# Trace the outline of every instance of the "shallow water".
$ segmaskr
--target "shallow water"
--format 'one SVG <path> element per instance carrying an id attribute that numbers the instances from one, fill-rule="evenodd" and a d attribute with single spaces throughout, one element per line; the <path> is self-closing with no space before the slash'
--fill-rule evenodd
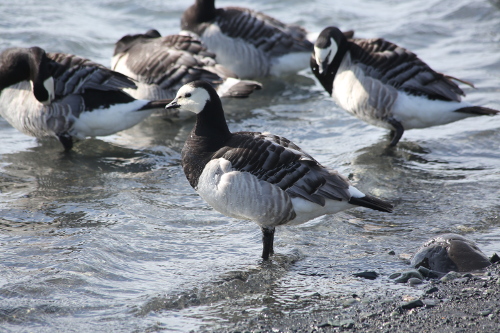
<path id="1" fill-rule="evenodd" d="M 180 166 L 180 151 L 194 121 L 172 123 L 154 117 L 131 129 L 118 134 L 77 144 L 72 154 L 64 155 L 58 142 L 25 137 L 0 118 L 0 329 L 7 332 L 82 332 L 183 331 L 224 328 L 244 318 L 328 308 L 331 298 L 392 294 L 419 294 L 422 289 L 395 285 L 387 278 L 392 272 L 407 268 L 407 259 L 426 239 L 440 233 L 455 232 L 473 239 L 488 256 L 500 251 L 500 117 L 479 117 L 429 129 L 407 131 L 397 149 L 386 151 L 387 132 L 359 121 L 334 105 L 307 68 L 297 75 L 263 81 L 265 88 L 246 100 L 224 101 L 231 130 L 273 131 L 292 140 L 323 163 L 349 175 L 360 189 L 390 200 L 397 207 L 392 215 L 360 209 L 315 219 L 303 225 L 279 228 L 276 235 L 276 256 L 272 263 L 262 265 L 259 259 L 261 248 L 260 231 L 254 223 L 224 217 L 206 205 L 188 185 Z M 384 37 L 412 50 L 436 70 L 473 82 L 477 89 L 464 86 L 469 101 L 500 110 L 500 5 L 483 0 L 387 1 L 256 1 L 218 1 L 218 6 L 237 5 L 250 7 L 318 32 L 328 24 L 355 30 L 358 37 Z M 165 35 L 178 32 L 180 14 L 189 4 L 175 1 L 79 1 L 67 2 L 3 1 L 0 5 L 0 48 L 39 45 L 47 50 L 74 53 L 109 66 L 114 42 L 124 35 L 155 28 Z M 374 282 L 353 277 L 351 273 L 374 269 L 382 275 Z"/>

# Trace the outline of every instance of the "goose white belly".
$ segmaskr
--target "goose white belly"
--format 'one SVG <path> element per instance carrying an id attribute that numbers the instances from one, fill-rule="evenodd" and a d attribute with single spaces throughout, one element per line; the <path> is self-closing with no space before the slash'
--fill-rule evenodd
<path id="1" fill-rule="evenodd" d="M 96 136 L 106 136 L 130 128 L 150 115 L 153 111 L 152 109 L 140 111 L 136 111 L 145 105 L 150 101 L 144 100 L 134 100 L 133 102 L 122 104 L 117 104 L 113 105 L 108 108 L 95 109 L 95 110 L 82 112 L 75 120 L 73 127 L 69 133 L 79 139 L 83 139 L 87 136 L 95 137 Z"/>
<path id="2" fill-rule="evenodd" d="M 436 100 L 430 100 L 422 96 L 413 96 L 400 91 L 392 109 L 393 117 L 401 123 L 405 129 L 422 128 L 446 124 L 452 122 L 472 116 L 470 114 L 453 111 L 465 107 L 470 106 L 470 104 L 465 102 L 455 102 Z"/>

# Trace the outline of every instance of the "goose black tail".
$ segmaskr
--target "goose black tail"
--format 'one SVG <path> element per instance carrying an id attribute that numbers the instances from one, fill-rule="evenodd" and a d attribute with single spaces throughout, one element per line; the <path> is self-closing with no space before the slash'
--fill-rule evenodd
<path id="1" fill-rule="evenodd" d="M 155 109 L 164 109 L 166 105 L 168 105 L 174 99 L 161 99 L 163 100 L 159 100 L 151 101 L 138 110 L 140 111 Z"/>
<path id="2" fill-rule="evenodd" d="M 500 113 L 500 111 L 485 107 L 476 106 L 472 106 L 470 107 L 466 107 L 455 110 L 455 112 L 467 113 L 475 115 L 495 115 Z"/>
<path id="3" fill-rule="evenodd" d="M 365 195 L 364 197 L 358 198 L 352 197 L 349 201 L 350 204 L 356 205 L 384 212 L 392 213 L 393 209 L 393 205 L 387 202 L 377 198 L 369 195 Z"/>

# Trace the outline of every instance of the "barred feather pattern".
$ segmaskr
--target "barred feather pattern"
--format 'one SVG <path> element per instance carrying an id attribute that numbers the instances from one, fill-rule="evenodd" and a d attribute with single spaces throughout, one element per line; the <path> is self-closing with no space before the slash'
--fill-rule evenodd
<path id="1" fill-rule="evenodd" d="M 290 52 L 312 52 L 313 48 L 313 44 L 306 38 L 307 32 L 301 27 L 294 25 L 287 25 L 267 15 L 245 8 L 235 7 L 219 8 L 217 18 L 215 22 L 220 28 L 223 33 L 232 38 L 240 38 L 252 44 L 259 49 L 274 57 L 281 56 Z"/>
<path id="2" fill-rule="evenodd" d="M 350 195 L 348 191 L 349 181 L 334 170 L 328 170 L 321 166 L 317 161 L 294 144 L 285 138 L 266 133 L 240 132 L 234 134 L 226 146 L 214 154 L 212 159 L 223 158 L 230 161 L 234 170 L 248 172 L 260 180 L 266 181 L 279 187 L 292 197 L 299 197 L 323 206 L 326 199 L 339 200 L 350 200 Z"/>
<path id="3" fill-rule="evenodd" d="M 432 100 L 454 101 L 459 102 L 464 93 L 460 87 L 452 81 L 453 78 L 436 72 L 410 51 L 396 45 L 383 39 L 352 39 L 350 50 L 353 63 L 359 66 L 364 71 L 366 75 L 381 81 L 382 83 L 390 85 L 411 95 L 420 96 L 425 96 Z"/>
<path id="4" fill-rule="evenodd" d="M 261 86 L 259 82 L 241 80 L 237 79 L 237 75 L 230 70 L 217 63 L 214 53 L 208 51 L 198 38 L 184 35 L 173 35 L 152 38 L 144 34 L 126 36 L 116 43 L 115 52 L 112 62 L 112 68 L 136 80 L 138 88 L 125 90 L 134 97 L 142 99 L 160 99 L 173 98 L 177 90 L 184 84 L 197 80 L 207 81 L 217 88 L 224 85 L 224 92 L 221 92 L 221 97 L 246 97 Z"/>

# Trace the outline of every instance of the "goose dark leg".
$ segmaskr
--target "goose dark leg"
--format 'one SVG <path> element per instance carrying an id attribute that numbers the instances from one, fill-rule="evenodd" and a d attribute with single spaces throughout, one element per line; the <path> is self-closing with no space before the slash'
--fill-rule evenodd
<path id="1" fill-rule="evenodd" d="M 402 136 L 404 132 L 404 128 L 400 122 L 392 118 L 389 118 L 388 121 L 394 128 L 394 130 L 390 132 L 393 136 L 393 137 L 389 145 L 390 147 L 394 147 L 398 143 Z"/>
<path id="2" fill-rule="evenodd" d="M 262 256 L 263 260 L 268 260 L 270 255 L 274 255 L 273 245 L 275 229 L 274 227 L 270 228 L 265 228 L 263 227 L 261 228 L 263 236 L 262 238 L 263 242 L 263 249 Z"/>
<path id="3" fill-rule="evenodd" d="M 69 134 L 65 133 L 64 134 L 58 135 L 58 138 L 61 143 L 66 151 L 68 151 L 72 149 L 73 145 L 73 140 L 71 136 Z"/>

